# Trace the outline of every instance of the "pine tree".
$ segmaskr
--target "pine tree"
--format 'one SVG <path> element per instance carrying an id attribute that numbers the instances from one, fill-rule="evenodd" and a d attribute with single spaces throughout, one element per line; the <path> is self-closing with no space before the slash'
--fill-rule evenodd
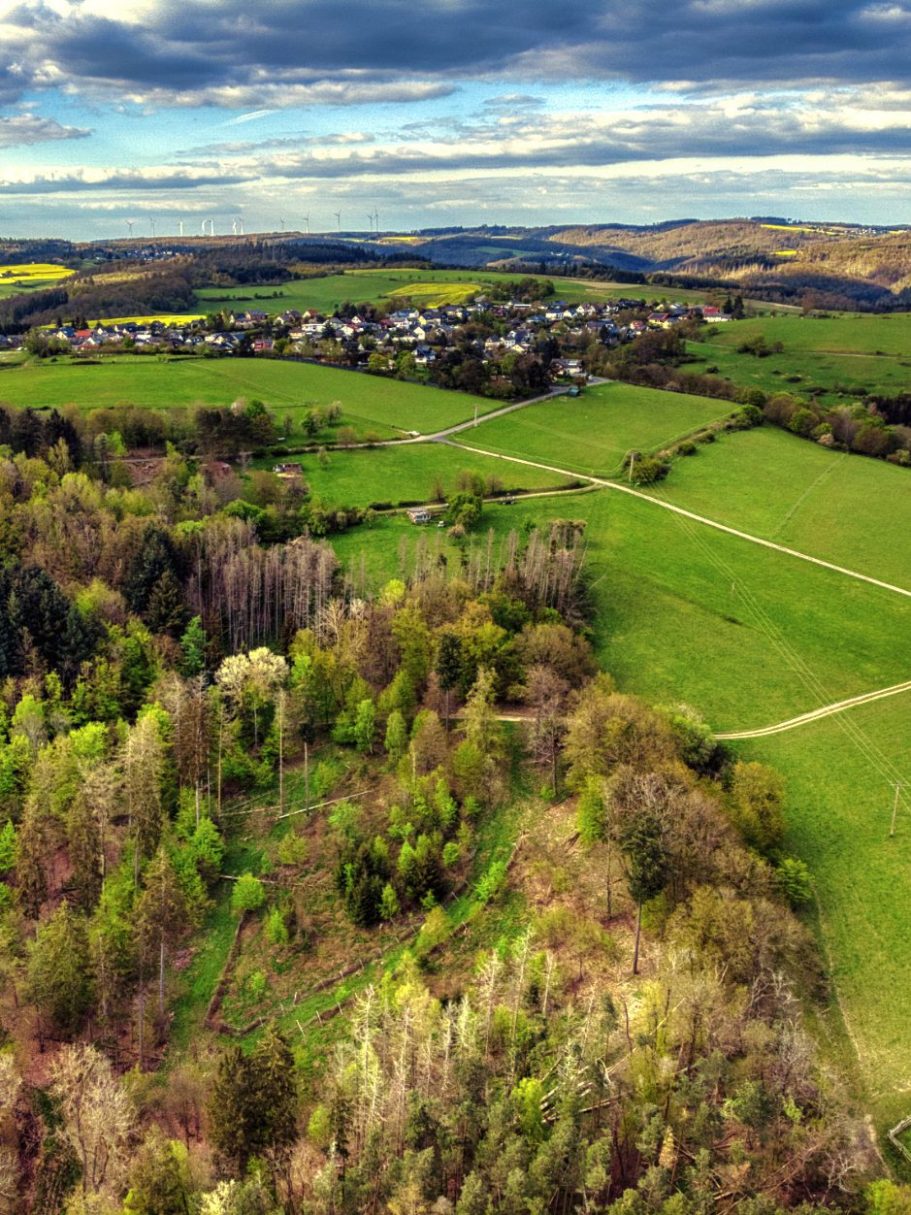
<path id="1" fill-rule="evenodd" d="M 190 910 L 176 872 L 167 852 L 162 846 L 150 864 L 145 874 L 145 888 L 136 906 L 136 922 L 141 952 L 147 968 L 157 963 L 159 975 L 158 1008 L 160 1017 L 164 1016 L 164 977 L 168 950 L 181 938 L 191 925 Z"/>
<path id="2" fill-rule="evenodd" d="M 183 674 L 187 677 L 194 677 L 200 674 L 205 670 L 206 658 L 207 636 L 200 617 L 196 615 L 189 622 L 180 639 L 182 655 L 181 665 Z"/>
<path id="3" fill-rule="evenodd" d="M 44 861 L 47 851 L 48 835 L 45 816 L 34 800 L 28 799 L 19 832 L 16 877 L 23 909 L 29 918 L 36 919 L 47 893 L 47 884 L 44 866 Z"/>
<path id="4" fill-rule="evenodd" d="M 91 1005 L 93 993 L 90 973 L 87 932 L 84 921 L 64 901 L 53 916 L 38 928 L 35 940 L 31 943 L 28 970 L 28 996 L 56 1030 L 70 1036 L 79 1029 Z"/>
<path id="5" fill-rule="evenodd" d="M 162 798 L 162 784 L 165 760 L 164 749 L 157 718 L 151 713 L 145 713 L 132 727 L 123 748 L 121 759 L 123 769 L 131 832 L 136 845 L 137 862 L 152 855 L 157 847 L 161 836 L 163 819 Z"/>
<path id="6" fill-rule="evenodd" d="M 209 1110 L 212 1140 L 219 1154 L 239 1173 L 244 1172 L 251 1157 L 269 1155 L 275 1164 L 284 1157 L 297 1135 L 298 1098 L 293 1054 L 287 1041 L 274 1025 L 269 1025 L 249 1057 L 236 1047 L 229 1048 L 221 1058 L 212 1089 Z"/>

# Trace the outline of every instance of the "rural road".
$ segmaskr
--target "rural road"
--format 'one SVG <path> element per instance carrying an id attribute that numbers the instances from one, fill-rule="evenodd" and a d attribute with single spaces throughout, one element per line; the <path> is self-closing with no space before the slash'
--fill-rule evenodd
<path id="1" fill-rule="evenodd" d="M 719 733 L 715 737 L 723 741 L 734 741 L 767 737 L 789 731 L 836 714 L 853 707 L 871 703 L 892 696 L 911 691 L 911 680 L 893 686 L 842 700 L 781 722 L 755 730 Z"/>
<path id="2" fill-rule="evenodd" d="M 714 737 L 720 741 L 737 741 L 768 737 L 795 729 L 829 717 L 852 708 L 911 691 L 911 680 L 885 688 L 862 694 L 836 702 L 772 725 L 753 730 L 730 732 L 717 732 Z M 533 714 L 527 713 L 495 713 L 496 720 L 503 722 L 528 724 L 533 721 Z M 457 719 L 462 716 L 461 712 L 456 712 L 451 715 Z"/>

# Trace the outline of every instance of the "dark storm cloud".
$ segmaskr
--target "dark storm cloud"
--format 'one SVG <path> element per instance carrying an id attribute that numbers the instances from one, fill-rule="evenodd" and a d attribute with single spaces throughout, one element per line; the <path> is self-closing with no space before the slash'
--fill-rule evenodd
<path id="1" fill-rule="evenodd" d="M 221 0 L 218 4 L 161 0 L 141 27 L 75 9 L 62 18 L 35 2 L 22 7 L 9 22 L 34 33 L 18 51 L 25 63 L 53 61 L 74 86 L 109 86 L 189 104 L 194 93 L 231 106 L 230 93 L 219 99 L 217 89 L 279 90 L 353 73 L 362 83 L 400 78 L 510 77 L 526 80 L 618 79 L 657 83 L 687 82 L 695 88 L 770 83 L 905 81 L 911 59 L 911 3 L 907 0 L 862 3 L 857 0 L 702 0 L 604 0 L 559 6 L 551 0 L 523 0 L 521 6 L 490 0 L 374 0 L 357 11 L 333 0 Z M 0 67 L 0 98 L 5 80 Z"/>

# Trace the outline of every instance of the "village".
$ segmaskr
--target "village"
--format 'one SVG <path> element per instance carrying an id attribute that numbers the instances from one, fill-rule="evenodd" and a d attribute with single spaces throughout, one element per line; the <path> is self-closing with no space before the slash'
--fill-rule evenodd
<path id="1" fill-rule="evenodd" d="M 731 319 L 729 312 L 717 306 L 694 307 L 678 302 L 650 308 L 643 299 L 572 303 L 558 301 L 492 300 L 481 294 L 469 303 L 436 307 L 402 306 L 384 313 L 372 306 L 344 305 L 329 316 L 314 310 L 287 310 L 275 315 L 256 309 L 229 311 L 198 319 L 170 323 L 165 315 L 154 319 L 102 320 L 89 326 L 63 325 L 43 330 L 42 339 L 53 344 L 55 352 L 82 355 L 167 353 L 224 356 L 294 358 L 406 378 L 434 378 L 434 366 L 455 350 L 486 368 L 514 356 L 534 356 L 549 379 L 584 378 L 582 352 L 593 347 L 611 348 L 632 341 L 650 331 L 672 329 L 686 322 L 722 323 Z M 24 336 L 0 337 L 0 349 L 13 350 L 30 344 Z"/>

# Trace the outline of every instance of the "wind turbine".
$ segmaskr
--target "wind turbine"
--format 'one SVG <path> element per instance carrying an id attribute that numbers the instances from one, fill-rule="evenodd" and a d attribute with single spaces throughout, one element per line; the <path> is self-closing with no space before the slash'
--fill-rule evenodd
<path id="1" fill-rule="evenodd" d="M 244 221 L 242 217 L 239 217 L 238 220 L 241 237 L 244 235 Z"/>
<path id="2" fill-rule="evenodd" d="M 280 217 L 280 229 L 282 233 L 284 232 L 285 228 L 285 222 L 284 217 Z"/>
<path id="3" fill-rule="evenodd" d="M 182 239 L 184 236 L 184 220 L 178 221 L 179 234 Z"/>
<path id="4" fill-rule="evenodd" d="M 340 226 L 341 214 L 340 212 L 335 212 L 335 217 L 337 221 L 337 227 L 340 231 Z"/>
<path id="5" fill-rule="evenodd" d="M 133 239 L 133 230 L 135 221 L 127 220 L 126 222 L 128 229 L 129 235 L 129 239 Z"/>
<path id="6" fill-rule="evenodd" d="M 235 217 L 232 221 L 232 234 L 237 237 L 238 234 L 238 222 Z"/>
<path id="7" fill-rule="evenodd" d="M 150 222 L 153 240 L 155 239 L 156 233 L 156 220 L 150 217 Z"/>
<path id="8" fill-rule="evenodd" d="M 379 214 L 377 209 L 375 208 L 374 214 L 374 218 L 376 226 L 376 231 L 378 235 L 379 229 Z"/>
<path id="9" fill-rule="evenodd" d="M 374 218 L 373 213 L 368 213 L 369 231 L 373 232 L 373 226 Z"/>
<path id="10" fill-rule="evenodd" d="M 306 230 L 309 235 L 310 232 L 310 216 L 308 212 L 304 217 L 306 226 Z"/>

